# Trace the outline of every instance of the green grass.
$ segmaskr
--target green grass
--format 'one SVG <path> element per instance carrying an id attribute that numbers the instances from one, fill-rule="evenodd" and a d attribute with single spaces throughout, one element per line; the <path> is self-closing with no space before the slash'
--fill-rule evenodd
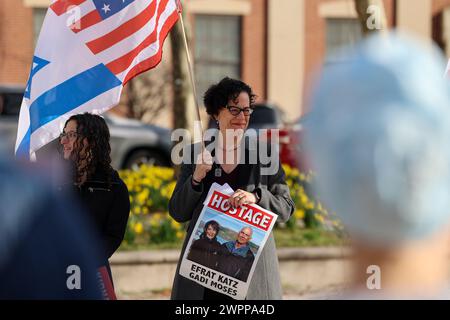
<path id="1" fill-rule="evenodd" d="M 155 244 L 128 244 L 124 243 L 120 246 L 119 251 L 125 251 L 146 250 L 153 250 L 174 249 L 181 249 L 182 247 L 182 240 L 176 242 L 159 243 Z"/>
<path id="2" fill-rule="evenodd" d="M 306 247 L 329 246 L 339 246 L 345 244 L 345 239 L 341 236 L 334 232 L 328 231 L 321 229 L 296 229 L 295 231 L 288 229 L 283 229 L 279 228 L 274 230 L 274 233 L 276 244 L 278 248 L 285 247 Z M 123 243 L 119 250 L 123 251 L 140 250 L 149 250 L 172 249 L 181 249 L 182 245 L 182 240 L 172 243 L 146 244 L 135 244 L 131 245 Z"/>
<path id="3" fill-rule="evenodd" d="M 275 229 L 274 232 L 275 241 L 278 248 L 285 247 L 306 247 L 329 246 L 339 246 L 344 244 L 345 240 L 343 237 L 334 232 L 329 231 L 321 229 L 298 229 L 294 231 L 289 229 Z"/>

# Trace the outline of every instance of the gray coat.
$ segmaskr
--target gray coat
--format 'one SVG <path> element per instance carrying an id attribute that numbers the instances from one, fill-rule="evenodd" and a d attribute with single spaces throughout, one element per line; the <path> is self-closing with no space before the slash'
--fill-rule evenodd
<path id="1" fill-rule="evenodd" d="M 190 280 L 179 275 L 179 270 L 182 258 L 191 234 L 203 207 L 202 203 L 206 197 L 208 190 L 203 189 L 199 192 L 195 191 L 192 186 L 191 180 L 196 164 L 182 164 L 181 171 L 178 181 L 169 204 L 169 212 L 172 218 L 179 222 L 189 222 L 186 236 L 174 280 L 172 291 L 172 300 L 203 300 L 204 287 Z M 261 175 L 261 165 L 259 161 L 251 166 L 251 171 L 248 182 L 244 190 L 252 192 L 259 187 L 261 191 L 261 199 L 258 205 L 279 215 L 278 221 L 287 221 L 294 211 L 294 203 L 290 196 L 289 189 L 285 182 L 285 174 L 280 164 L 276 175 Z M 282 291 L 275 242 L 271 232 L 258 261 L 248 290 L 247 299 L 258 300 L 273 300 L 282 298 Z M 212 169 L 208 174 L 214 174 Z"/>

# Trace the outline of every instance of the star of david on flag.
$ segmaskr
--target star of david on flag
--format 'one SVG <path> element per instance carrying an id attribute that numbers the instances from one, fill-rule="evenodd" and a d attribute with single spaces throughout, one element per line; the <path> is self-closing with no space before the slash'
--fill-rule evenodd
<path id="1" fill-rule="evenodd" d="M 44 145 L 58 137 L 65 122 L 71 115 L 86 112 L 99 114 L 104 112 L 118 104 L 123 86 L 131 79 L 137 75 L 156 66 L 161 60 L 164 40 L 178 19 L 178 12 L 182 8 L 177 0 L 54 0 L 48 9 L 37 44 L 29 77 L 20 112 L 15 152 L 18 157 L 33 158 L 36 151 Z"/>

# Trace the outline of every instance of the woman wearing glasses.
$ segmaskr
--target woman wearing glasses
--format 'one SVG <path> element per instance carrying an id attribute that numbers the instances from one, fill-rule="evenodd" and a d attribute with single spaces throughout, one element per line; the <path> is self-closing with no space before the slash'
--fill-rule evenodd
<path id="1" fill-rule="evenodd" d="M 75 115 L 70 117 L 65 124 L 63 132 L 59 137 L 64 159 L 70 162 L 73 169 L 73 180 L 68 185 L 73 189 L 80 199 L 101 241 L 102 254 L 101 258 L 102 266 L 106 266 L 108 273 L 112 279 L 108 260 L 121 244 L 126 229 L 130 208 L 128 189 L 117 173 L 111 166 L 110 132 L 103 117 L 87 113 Z"/>
<path id="2" fill-rule="evenodd" d="M 243 134 L 248 126 L 252 111 L 255 95 L 247 84 L 239 80 L 224 78 L 218 83 L 210 87 L 204 95 L 204 103 L 207 112 L 216 122 L 218 130 L 213 147 L 208 143 L 204 151 L 196 145 L 190 147 L 191 153 L 190 162 L 184 161 L 177 184 L 169 204 L 169 213 L 177 222 L 185 222 L 189 221 L 189 225 L 181 256 L 182 258 L 186 246 L 203 206 L 204 201 L 211 185 L 215 182 L 221 184 L 227 183 L 236 191 L 231 195 L 230 202 L 231 206 L 238 207 L 244 204 L 257 204 L 279 215 L 279 221 L 287 221 L 294 210 L 294 204 L 290 196 L 288 187 L 285 182 L 285 174 L 279 162 L 278 155 L 271 157 L 276 163 L 276 168 L 272 174 L 263 174 L 265 165 L 260 162 L 257 153 L 255 158 L 250 153 L 259 151 L 249 147 Z M 282 296 L 275 243 L 271 234 L 258 261 L 248 292 L 247 299 L 281 299 Z M 172 299 L 226 299 L 226 296 L 203 287 L 192 281 L 179 275 L 178 271 L 180 266 L 179 262 L 172 290 Z"/>

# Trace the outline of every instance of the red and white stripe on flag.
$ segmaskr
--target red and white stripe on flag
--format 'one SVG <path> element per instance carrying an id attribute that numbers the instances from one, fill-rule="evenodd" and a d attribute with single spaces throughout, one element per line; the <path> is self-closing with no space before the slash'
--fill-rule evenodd
<path id="1" fill-rule="evenodd" d="M 93 54 L 97 56 L 102 63 L 125 84 L 128 80 L 141 73 L 156 66 L 161 61 L 163 43 L 170 30 L 178 20 L 179 0 L 56 0 L 50 7 L 57 16 L 67 15 L 69 28 L 83 41 Z"/>

